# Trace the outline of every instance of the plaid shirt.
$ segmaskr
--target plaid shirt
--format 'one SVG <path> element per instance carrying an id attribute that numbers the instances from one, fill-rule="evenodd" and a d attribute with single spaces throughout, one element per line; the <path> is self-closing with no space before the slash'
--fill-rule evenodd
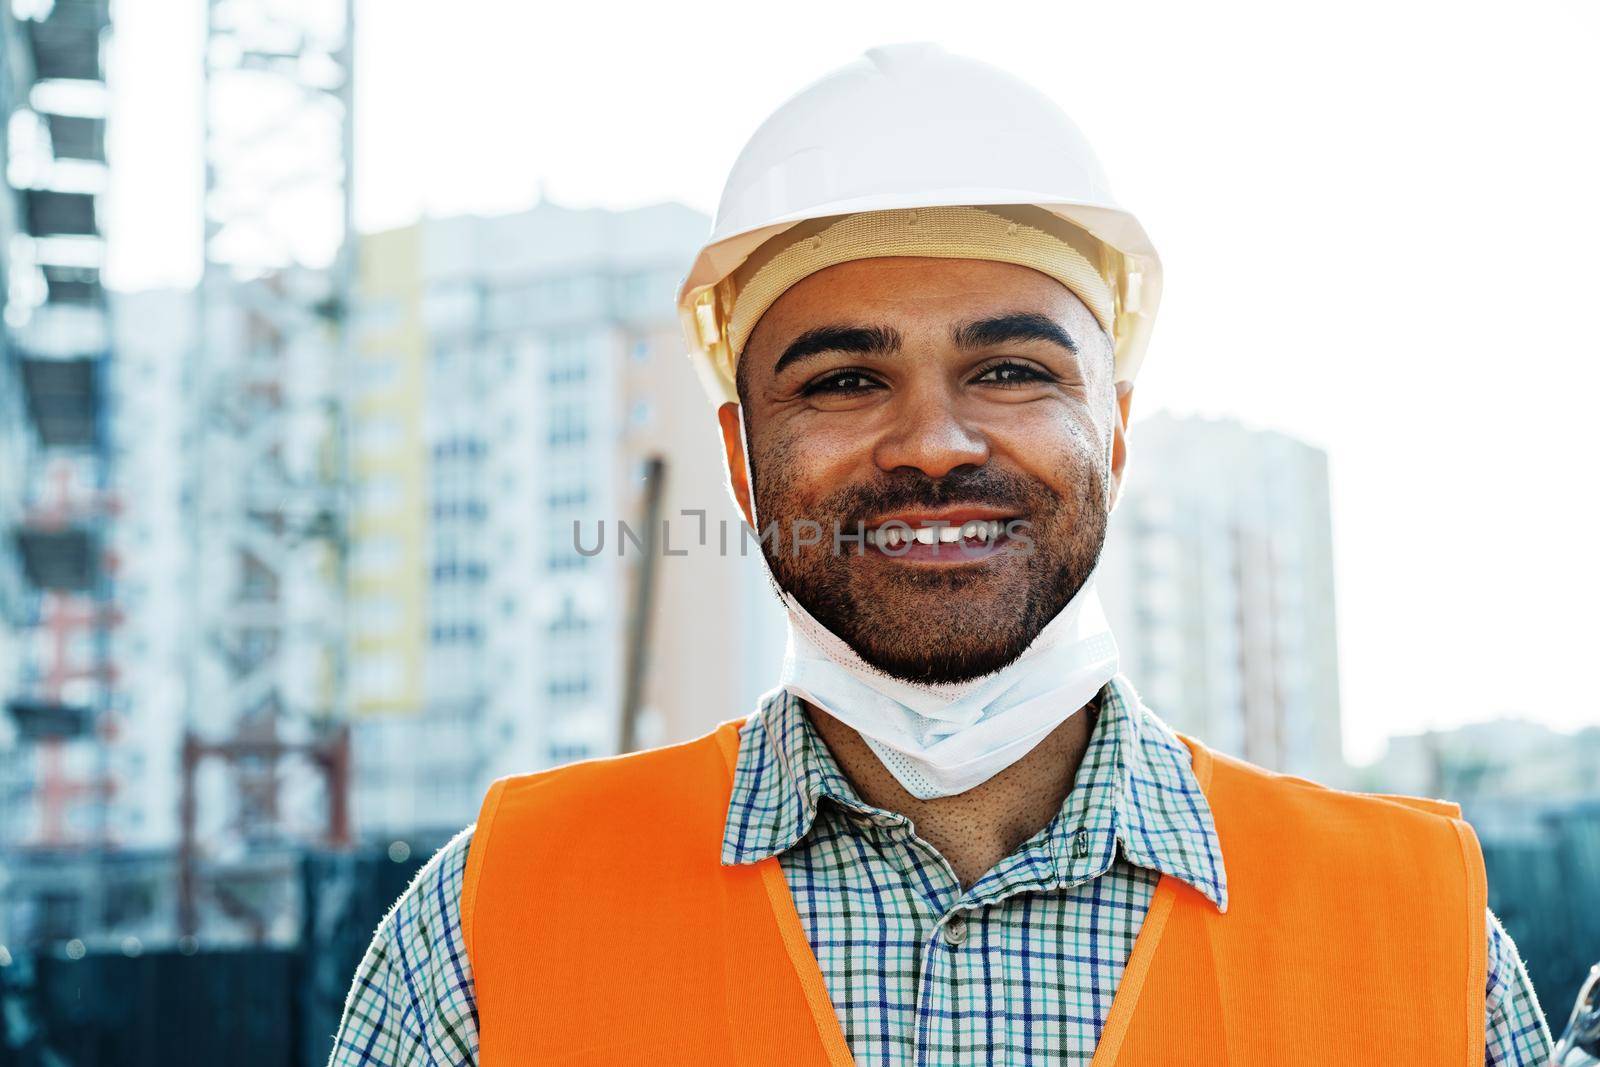
<path id="1" fill-rule="evenodd" d="M 1120 676 L 1102 690 L 1096 724 L 1072 790 L 1051 822 L 964 891 L 944 858 L 914 834 L 906 817 L 863 803 L 815 732 L 800 702 L 782 691 L 770 695 L 744 727 L 723 842 L 722 863 L 753 863 L 777 854 L 855 1059 L 861 1065 L 1008 1063 L 1089 1063 L 1157 882 L 1163 873 L 1190 884 L 1222 911 L 1227 905 L 1226 873 L 1208 806 L 1192 774 L 1188 751 Z M 350 991 L 330 1067 L 370 1065 L 464 1067 L 477 1064 L 477 1016 L 457 914 L 470 828 L 437 853 L 382 922 Z M 1551 1039 L 1516 948 L 1492 914 L 1488 915 L 1487 1052 L 1488 1067 L 1545 1066 Z"/>

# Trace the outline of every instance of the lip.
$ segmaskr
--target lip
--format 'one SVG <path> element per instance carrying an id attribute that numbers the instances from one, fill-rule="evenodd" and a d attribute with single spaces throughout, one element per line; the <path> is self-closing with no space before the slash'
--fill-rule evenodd
<path id="1" fill-rule="evenodd" d="M 980 566 L 1010 553 L 1013 544 L 1009 526 L 1019 518 L 1018 513 L 991 507 L 952 506 L 944 509 L 900 512 L 878 518 L 868 529 L 879 529 L 891 523 L 901 523 L 913 530 L 931 527 L 958 528 L 968 523 L 999 523 L 1002 531 L 996 539 L 980 541 L 964 539 L 954 542 L 936 542 L 931 545 L 914 542 L 891 548 L 873 545 L 872 554 L 882 560 L 919 569 L 942 569 Z"/>
<path id="2" fill-rule="evenodd" d="M 870 550 L 874 557 L 896 565 L 920 568 L 976 567 L 1008 554 L 1012 546 L 1011 538 L 1003 533 L 997 540 L 980 544 L 964 542 L 927 544 L 915 543 L 890 550 L 875 547 Z"/>
<path id="3" fill-rule="evenodd" d="M 892 522 L 900 522 L 914 529 L 935 524 L 950 526 L 960 526 L 968 522 L 1007 521 L 1019 517 L 1016 512 L 1000 508 L 968 506 L 953 506 L 945 509 L 900 512 L 885 514 L 865 523 L 866 529 L 878 529 Z"/>

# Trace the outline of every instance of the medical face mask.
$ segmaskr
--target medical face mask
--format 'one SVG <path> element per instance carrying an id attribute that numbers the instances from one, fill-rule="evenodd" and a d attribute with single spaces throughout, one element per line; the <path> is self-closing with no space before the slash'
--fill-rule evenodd
<path id="1" fill-rule="evenodd" d="M 817 621 L 789 592 L 781 592 L 788 616 L 788 640 L 779 686 L 853 727 L 906 790 L 922 800 L 962 793 L 991 778 L 1026 755 L 1054 729 L 1089 701 L 1118 671 L 1118 649 L 1101 607 L 1092 574 L 1072 600 L 1049 622 L 1015 661 L 998 671 L 960 683 L 938 684 L 912 683 L 892 677 L 865 662 L 848 644 Z M 748 443 L 744 442 L 746 470 L 750 470 Z"/>
<path id="2" fill-rule="evenodd" d="M 1022 758 L 1062 722 L 1087 703 L 1118 671 L 1118 651 L 1091 578 L 1016 660 L 997 672 L 957 684 L 918 684 L 895 679 L 866 663 L 843 641 L 816 621 L 790 594 L 784 596 L 789 622 L 788 642 L 780 685 L 854 728 L 907 791 L 922 799 L 954 795 L 971 789 Z"/>

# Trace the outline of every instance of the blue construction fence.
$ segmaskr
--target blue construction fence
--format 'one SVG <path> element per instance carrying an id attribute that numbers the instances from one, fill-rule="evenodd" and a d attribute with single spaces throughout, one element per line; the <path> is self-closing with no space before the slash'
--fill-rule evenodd
<path id="1" fill-rule="evenodd" d="M 147 950 L 136 956 L 90 952 L 75 960 L 60 952 L 30 955 L 16 951 L 0 970 L 0 1067 L 171 1067 L 225 1064 L 229 1067 L 322 1067 L 327 1063 L 350 981 L 379 921 L 430 854 L 422 848 L 398 863 L 382 849 L 354 853 L 305 855 L 300 862 L 302 920 L 299 944 L 292 949 L 252 948 L 191 952 Z"/>
<path id="2" fill-rule="evenodd" d="M 1483 837 L 1481 841 L 1488 875 L 1490 906 L 1515 941 L 1553 1031 L 1559 1035 L 1590 966 L 1600 962 L 1600 801 L 1593 800 L 1547 810 L 1539 817 L 1538 833 L 1504 838 Z"/>

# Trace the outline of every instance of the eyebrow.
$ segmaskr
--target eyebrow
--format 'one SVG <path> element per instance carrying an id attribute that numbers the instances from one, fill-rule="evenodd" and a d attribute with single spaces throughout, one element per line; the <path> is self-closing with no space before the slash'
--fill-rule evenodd
<path id="1" fill-rule="evenodd" d="M 1045 315 L 1034 312 L 1014 312 L 972 321 L 952 329 L 952 341 L 959 348 L 971 349 L 998 345 L 1010 342 L 1041 340 L 1056 344 L 1075 356 L 1079 351 L 1079 345 L 1056 321 Z"/>
<path id="2" fill-rule="evenodd" d="M 787 346 L 774 365 L 773 374 L 779 373 L 788 366 L 823 353 L 836 352 L 864 355 L 892 355 L 899 351 L 902 341 L 901 334 L 890 326 L 826 325 L 805 331 Z"/>
<path id="3" fill-rule="evenodd" d="M 861 356 L 891 356 L 900 352 L 901 332 L 890 326 L 849 326 L 837 324 L 811 328 L 790 342 L 771 369 L 777 375 L 785 368 L 826 352 L 843 352 Z M 1078 342 L 1052 318 L 1034 311 L 1013 311 L 963 323 L 951 329 L 950 340 L 958 348 L 986 348 L 1014 341 L 1047 341 L 1078 355 Z"/>

